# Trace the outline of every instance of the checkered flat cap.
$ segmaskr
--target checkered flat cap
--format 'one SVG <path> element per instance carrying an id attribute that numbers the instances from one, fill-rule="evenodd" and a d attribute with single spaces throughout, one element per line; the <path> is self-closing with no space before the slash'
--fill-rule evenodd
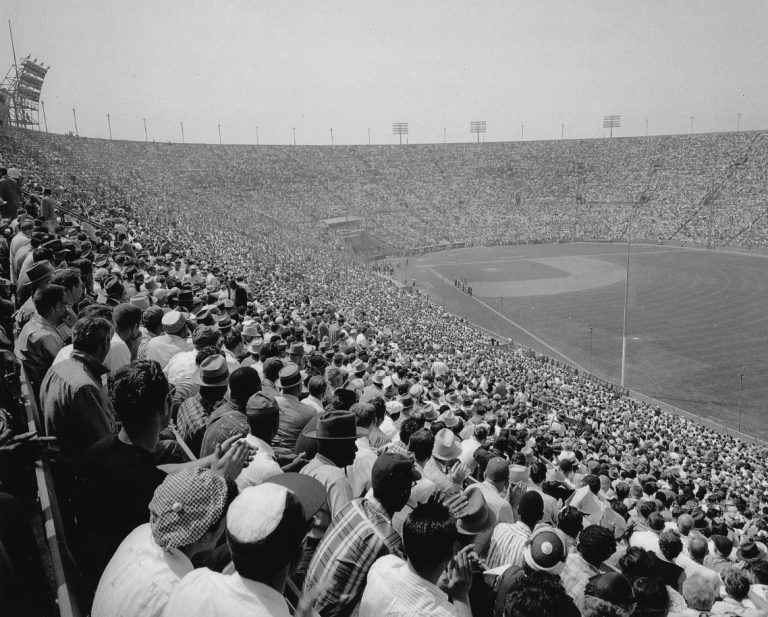
<path id="1" fill-rule="evenodd" d="M 205 468 L 197 468 L 170 474 L 156 490 L 149 506 L 153 538 L 158 545 L 165 550 L 187 546 L 199 540 L 222 516 L 227 503 L 228 489 L 225 479 Z"/>

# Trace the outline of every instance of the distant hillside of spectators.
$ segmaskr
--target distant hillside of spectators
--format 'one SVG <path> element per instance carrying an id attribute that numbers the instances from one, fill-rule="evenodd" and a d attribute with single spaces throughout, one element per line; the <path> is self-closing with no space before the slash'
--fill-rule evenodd
<path id="1" fill-rule="evenodd" d="M 318 227 L 318 219 L 341 215 L 363 216 L 369 229 L 402 249 L 444 242 L 464 242 L 474 245 L 587 238 L 623 238 L 632 206 L 636 205 L 633 237 L 676 239 L 746 247 L 768 246 L 768 218 L 764 200 L 768 183 L 768 142 L 765 131 L 733 133 L 539 142 L 392 146 L 224 146 L 108 141 L 28 132 L 22 145 L 52 177 L 70 177 L 72 168 L 83 170 L 73 177 L 79 186 L 112 183 L 125 193 L 125 199 L 161 223 L 174 202 L 184 199 L 207 209 L 211 201 L 234 194 L 253 205 L 253 216 Z"/>

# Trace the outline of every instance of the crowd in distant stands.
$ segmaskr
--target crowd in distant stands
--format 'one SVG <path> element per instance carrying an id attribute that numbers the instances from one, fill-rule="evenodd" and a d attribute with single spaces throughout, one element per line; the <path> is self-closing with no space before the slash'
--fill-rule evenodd
<path id="1" fill-rule="evenodd" d="M 564 173 L 583 177 L 588 204 L 598 156 L 612 160 L 611 200 L 641 188 L 640 172 L 654 165 L 640 140 L 526 145 L 520 150 L 490 144 L 471 148 L 472 169 L 459 172 L 470 156 L 456 147 L 305 149 L 189 146 L 97 141 L 25 133 L 0 141 L 3 228 L 0 249 L 3 364 L 8 376 L 22 366 L 45 434 L 29 434 L 12 392 L 6 392 L 0 412 L 0 608 L 3 615 L 55 615 L 54 603 L 25 513 L 30 501 L 22 479 L 37 455 L 50 460 L 66 536 L 82 585 L 74 591 L 93 616 L 289 615 L 289 603 L 298 615 L 436 615 L 530 617 L 629 615 L 766 615 L 768 601 L 768 482 L 766 450 L 649 406 L 515 349 L 500 348 L 461 319 L 351 258 L 318 223 L 342 195 L 352 204 L 400 203 L 380 228 L 408 243 L 465 237 L 473 243 L 576 236 L 578 229 L 552 223 L 565 180 L 551 176 L 550 196 L 534 205 L 529 191 L 545 189 L 544 175 L 522 173 L 528 165 L 555 165 L 548 157 L 588 162 Z M 715 204 L 729 191 L 759 183 L 762 134 L 713 136 L 711 145 L 662 140 L 664 161 L 648 190 L 666 225 L 685 217 L 684 204 L 655 201 L 665 173 L 693 174 L 683 192 L 705 184 L 693 166 L 731 174 Z M 503 180 L 508 187 L 526 181 L 515 211 L 482 200 Z M 449 191 L 455 195 L 447 225 L 432 220 Z M 493 179 L 464 185 L 465 175 L 482 169 Z M 748 163 L 725 169 L 751 143 Z M 505 172 L 491 168 L 515 153 Z M 635 156 L 635 166 L 621 167 L 621 156 Z"/>

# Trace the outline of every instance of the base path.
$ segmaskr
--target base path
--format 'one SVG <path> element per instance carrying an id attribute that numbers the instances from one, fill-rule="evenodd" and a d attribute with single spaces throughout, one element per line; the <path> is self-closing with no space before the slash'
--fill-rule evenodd
<path id="1" fill-rule="evenodd" d="M 625 280 L 626 270 L 616 264 L 586 257 L 574 256 L 557 256 L 559 257 L 536 258 L 527 261 L 560 271 L 564 275 L 558 277 L 523 280 L 490 282 L 482 281 L 470 281 L 474 296 L 487 297 L 503 297 L 507 298 L 550 295 L 593 289 L 608 286 Z M 506 265 L 505 270 L 515 270 L 515 260 Z"/>

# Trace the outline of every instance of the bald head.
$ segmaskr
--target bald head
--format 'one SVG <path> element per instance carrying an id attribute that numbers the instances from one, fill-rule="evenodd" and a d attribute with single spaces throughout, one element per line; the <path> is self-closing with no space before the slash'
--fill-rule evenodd
<path id="1" fill-rule="evenodd" d="M 679 516 L 677 524 L 680 532 L 682 536 L 687 536 L 693 528 L 694 524 L 694 521 L 691 515 L 687 514 L 683 514 Z"/>
<path id="2" fill-rule="evenodd" d="M 689 540 L 689 554 L 692 560 L 696 561 L 698 563 L 702 563 L 708 552 L 708 543 L 706 538 L 702 536 L 696 535 Z"/>

